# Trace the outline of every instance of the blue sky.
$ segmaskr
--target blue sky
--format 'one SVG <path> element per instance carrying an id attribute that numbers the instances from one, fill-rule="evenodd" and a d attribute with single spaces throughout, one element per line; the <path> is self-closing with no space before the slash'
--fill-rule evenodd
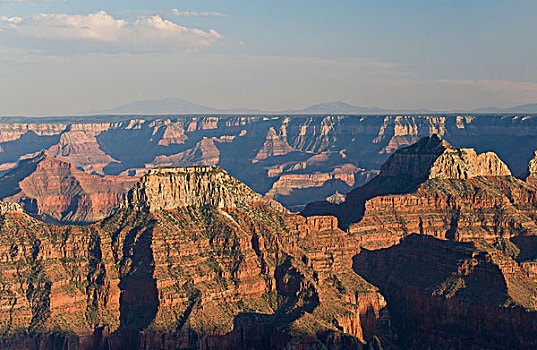
<path id="1" fill-rule="evenodd" d="M 537 2 L 526 0 L 456 0 L 254 1 L 131 1 L 54 1 L 0 1 L 0 115 L 39 115 L 68 114 L 110 107 L 137 100 L 179 97 L 198 103 L 221 108 L 245 107 L 274 110 L 302 107 L 320 102 L 340 100 L 357 105 L 396 108 L 454 109 L 512 105 L 537 102 L 537 48 L 534 37 L 537 32 Z"/>

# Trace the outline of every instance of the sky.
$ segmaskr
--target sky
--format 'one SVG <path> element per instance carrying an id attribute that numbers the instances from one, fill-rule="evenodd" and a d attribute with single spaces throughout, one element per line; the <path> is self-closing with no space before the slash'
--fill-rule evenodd
<path id="1" fill-rule="evenodd" d="M 537 20 L 537 1 L 533 0 L 274 0 L 176 0 L 83 0 L 0 0 L 0 115 L 70 115 L 146 99 L 179 98 L 216 108 L 252 108 L 264 110 L 296 109 L 323 102 L 341 101 L 360 106 L 409 109 L 422 108 L 437 110 L 468 109 L 492 106 L 504 107 L 537 102 Z"/>

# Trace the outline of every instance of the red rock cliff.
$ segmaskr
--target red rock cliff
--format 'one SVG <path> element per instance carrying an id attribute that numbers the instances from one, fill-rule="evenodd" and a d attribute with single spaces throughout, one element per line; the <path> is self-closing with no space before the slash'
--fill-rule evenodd
<path id="1" fill-rule="evenodd" d="M 338 229 L 335 218 L 306 218 L 273 210 L 256 193 L 218 168 L 165 169 L 152 171 L 130 192 L 126 205 L 107 219 L 88 226 L 54 226 L 41 223 L 20 212 L 3 213 L 0 229 L 0 271 L 5 293 L 0 295 L 0 324 L 4 348 L 37 347 L 65 348 L 67 343 L 85 349 L 97 347 L 230 349 L 256 347 L 306 349 L 327 346 L 335 349 L 364 348 L 367 342 L 377 343 L 393 336 L 385 301 L 376 288 L 352 271 L 352 256 L 359 252 L 356 243 L 347 233 Z"/>
<path id="2" fill-rule="evenodd" d="M 0 179 L 0 199 L 10 202 L 19 203 L 27 213 L 47 222 L 78 223 L 88 223 L 97 221 L 109 215 L 118 208 L 125 197 L 126 193 L 136 180 L 132 178 L 122 177 L 102 177 L 91 175 L 77 169 L 69 163 L 49 157 L 44 151 L 35 157 L 21 161 L 17 167 L 9 172 Z"/>

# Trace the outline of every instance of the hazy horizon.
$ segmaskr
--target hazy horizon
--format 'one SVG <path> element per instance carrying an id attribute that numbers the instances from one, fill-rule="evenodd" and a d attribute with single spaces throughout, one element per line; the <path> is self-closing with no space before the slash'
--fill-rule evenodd
<path id="1" fill-rule="evenodd" d="M 341 101 L 357 106 L 387 109 L 469 110 L 491 106 L 502 108 L 537 102 L 537 47 L 531 44 L 537 25 L 533 18 L 537 5 L 534 1 L 477 0 L 471 2 L 458 0 L 442 3 L 420 0 L 404 2 L 393 0 L 371 1 L 312 1 L 307 4 L 282 1 L 263 2 L 257 1 L 132 1 L 126 4 L 118 1 L 40 1 L 0 0 L 0 115 L 70 115 L 92 110 L 110 109 L 129 102 L 174 97 L 218 109 L 244 108 L 271 111 L 298 109 L 324 102 Z"/>

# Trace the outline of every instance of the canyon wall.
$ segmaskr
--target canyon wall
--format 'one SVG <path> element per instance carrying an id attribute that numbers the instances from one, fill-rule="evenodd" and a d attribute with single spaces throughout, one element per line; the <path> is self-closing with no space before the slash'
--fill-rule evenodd
<path id="1" fill-rule="evenodd" d="M 36 118 L 0 118 L 0 172 L 14 168 L 21 159 L 32 157 L 44 149 L 49 155 L 72 163 L 76 168 L 99 175 L 126 175 L 139 177 L 154 167 L 205 165 L 220 166 L 258 192 L 282 203 L 291 210 L 298 211 L 311 201 L 326 199 L 337 192 L 344 194 L 374 177 L 390 154 L 399 148 L 414 143 L 424 136 L 436 133 L 455 146 L 475 148 L 478 153 L 492 151 L 505 161 L 515 175 L 522 175 L 537 145 L 537 118 L 533 116 L 446 116 L 226 116 L 134 117 Z"/>
<path id="2" fill-rule="evenodd" d="M 32 158 L 21 160 L 17 167 L 7 172 L 4 176 L 0 177 L 0 199 L 6 202 L 19 203 L 26 213 L 45 222 L 54 223 L 69 223 L 84 224 L 94 222 L 111 215 L 125 199 L 126 192 L 133 186 L 137 179 L 132 177 L 92 175 L 77 169 L 71 164 L 65 161 L 48 156 L 44 151 Z"/>
<path id="3" fill-rule="evenodd" d="M 223 349 L 247 348 L 308 349 L 532 349 L 537 345 L 537 190 L 531 180 L 535 162 L 531 160 L 526 180 L 515 178 L 496 154 L 455 147 L 435 134 L 392 154 L 374 179 L 348 193 L 343 203 L 317 202 L 307 206 L 303 216 L 282 211 L 220 167 L 163 168 L 150 170 L 128 193 L 117 212 L 95 224 L 84 226 L 50 226 L 27 216 L 17 203 L 0 204 L 0 327 L 2 348 L 103 349 L 127 348 L 144 349 L 177 348 Z M 272 139 L 289 132 L 272 132 Z"/>
<path id="4" fill-rule="evenodd" d="M 337 217 L 351 236 L 359 242 L 361 250 L 353 259 L 355 272 L 379 288 L 387 301 L 387 305 L 403 348 L 473 349 L 531 349 L 537 345 L 536 329 L 537 325 L 537 192 L 531 181 L 534 161 L 530 161 L 528 181 L 514 178 L 505 164 L 493 153 L 477 154 L 474 150 L 455 148 L 437 135 L 431 135 L 410 146 L 396 151 L 381 168 L 380 174 L 368 183 L 349 192 L 344 203 L 317 202 L 307 206 L 303 215 L 333 214 Z"/>
<path id="5" fill-rule="evenodd" d="M 271 348 L 306 349 L 356 349 L 379 348 L 380 342 L 389 342 L 393 336 L 385 300 L 375 287 L 352 271 L 352 258 L 359 250 L 355 241 L 337 227 L 334 217 L 303 217 L 272 209 L 260 196 L 218 167 L 201 167 L 152 170 L 132 189 L 120 209 L 108 218 L 87 226 L 60 226 L 44 224 L 23 213 L 17 204 L 2 204 L 0 218 L 0 347 L 8 349 L 159 349 L 166 348 L 227 349 Z"/>

